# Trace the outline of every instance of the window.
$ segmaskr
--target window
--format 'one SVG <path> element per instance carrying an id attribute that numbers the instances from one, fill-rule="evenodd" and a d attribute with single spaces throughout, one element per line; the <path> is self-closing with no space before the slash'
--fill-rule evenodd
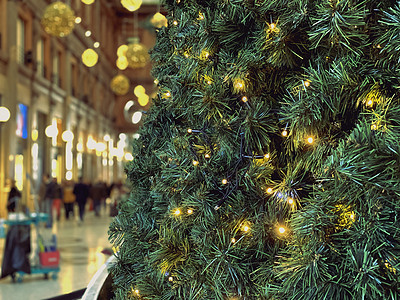
<path id="1" fill-rule="evenodd" d="M 21 64 L 24 64 L 25 48 L 25 23 L 23 19 L 19 17 L 17 21 L 17 62 Z"/>
<path id="2" fill-rule="evenodd" d="M 37 69 L 37 73 L 42 76 L 44 77 L 45 76 L 44 63 L 44 43 L 43 39 L 39 39 L 36 46 L 36 53 Z"/>
<path id="3" fill-rule="evenodd" d="M 59 63 L 59 57 L 58 55 L 54 55 L 53 58 L 53 63 L 52 61 L 53 69 L 53 80 L 56 85 L 59 85 L 59 70 L 60 72 Z"/>
<path id="4" fill-rule="evenodd" d="M 71 66 L 72 91 L 71 92 L 74 97 L 77 97 L 78 85 L 78 70 L 76 61 L 72 61 Z"/>

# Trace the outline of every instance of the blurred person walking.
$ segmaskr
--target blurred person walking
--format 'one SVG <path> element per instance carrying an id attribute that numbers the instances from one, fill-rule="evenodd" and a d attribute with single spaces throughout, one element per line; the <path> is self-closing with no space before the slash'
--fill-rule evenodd
<path id="1" fill-rule="evenodd" d="M 76 202 L 76 197 L 74 193 L 73 194 L 74 189 L 74 185 L 73 181 L 70 180 L 64 181 L 63 186 L 63 197 L 65 212 L 65 217 L 68 221 L 70 214 L 74 215 L 73 207 L 75 200 Z"/>
<path id="2" fill-rule="evenodd" d="M 38 194 L 38 199 L 39 211 L 42 212 L 46 212 L 45 198 L 46 192 L 46 187 L 49 181 L 49 175 L 47 174 L 43 174 L 41 183 L 40 184 Z"/>
<path id="3" fill-rule="evenodd" d="M 93 201 L 93 203 L 95 214 L 96 216 L 100 216 L 101 202 L 104 198 L 105 199 L 107 192 L 105 188 L 103 183 L 99 180 L 91 187 L 90 192 L 90 197 Z"/>
<path id="4" fill-rule="evenodd" d="M 21 193 L 16 186 L 16 181 L 12 179 L 10 181 L 10 189 L 7 200 L 7 211 L 10 212 L 15 212 L 19 201 L 21 197 Z"/>
<path id="5" fill-rule="evenodd" d="M 80 221 L 83 222 L 85 211 L 85 207 L 87 200 L 89 196 L 89 186 L 85 183 L 84 182 L 82 177 L 79 177 L 79 182 L 75 184 L 73 190 L 73 194 L 75 195 L 77 204 L 78 204 Z"/>
<path id="6" fill-rule="evenodd" d="M 45 211 L 48 215 L 49 219 L 48 217 L 47 228 L 52 227 L 53 223 L 53 203 L 55 198 L 57 185 L 57 180 L 56 178 L 50 179 L 50 176 L 46 185 L 46 187 L 44 197 L 45 201 L 44 206 L 45 204 Z"/>
<path id="7" fill-rule="evenodd" d="M 55 190 L 53 202 L 53 210 L 55 210 L 56 214 L 57 221 L 59 221 L 61 216 L 61 206 L 63 202 L 63 197 L 64 197 L 62 185 L 57 183 L 57 179 L 55 177 Z"/>

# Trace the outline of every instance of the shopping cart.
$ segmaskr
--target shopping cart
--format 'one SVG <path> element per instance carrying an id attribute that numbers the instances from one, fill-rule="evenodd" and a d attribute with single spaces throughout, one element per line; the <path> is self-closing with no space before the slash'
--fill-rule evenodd
<path id="1" fill-rule="evenodd" d="M 14 282 L 23 282 L 23 277 L 27 274 L 44 274 L 44 278 L 48 279 L 50 274 L 53 279 L 56 279 L 60 270 L 59 265 L 60 256 L 55 241 L 54 234 L 51 241 L 45 242 L 39 231 L 39 224 L 48 221 L 48 215 L 44 213 L 31 213 L 28 217 L 20 215 L 2 221 L 7 227 L 7 236 L 4 251 L 2 271 L 1 277 L 11 276 Z M 30 238 L 32 229 L 35 231 L 36 241 L 32 250 L 30 246 Z"/>
<path id="2" fill-rule="evenodd" d="M 4 220 L 0 220 L 0 224 L 3 232 L 7 231 L 6 241 L 4 251 L 1 278 L 10 275 L 14 282 L 23 282 L 23 277 L 27 274 L 44 274 L 44 278 L 48 279 L 50 274 L 53 279 L 56 279 L 60 270 L 59 266 L 60 256 L 57 248 L 56 237 L 53 233 L 50 240 L 43 237 L 40 231 L 40 224 L 48 222 L 49 215 L 45 213 L 40 213 L 36 194 L 33 188 L 34 184 L 31 184 L 31 193 L 33 197 L 34 205 L 36 213 L 23 212 L 10 213 L 8 219 Z M 31 234 L 35 237 L 31 250 Z M 33 183 L 33 179 L 26 173 L 27 178 Z"/>

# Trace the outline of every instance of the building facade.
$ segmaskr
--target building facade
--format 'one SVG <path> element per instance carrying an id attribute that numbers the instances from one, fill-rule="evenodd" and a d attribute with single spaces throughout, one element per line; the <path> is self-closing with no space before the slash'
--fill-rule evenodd
<path id="1" fill-rule="evenodd" d="M 8 121 L 0 124 L 0 218 L 6 215 L 5 207 L 11 179 L 15 180 L 18 188 L 22 191 L 22 201 L 33 211 L 34 200 L 43 174 L 47 173 L 61 181 L 82 177 L 89 181 L 100 179 L 107 182 L 112 182 L 123 178 L 124 155 L 127 150 L 125 135 L 115 128 L 115 113 L 114 106 L 122 100 L 113 93 L 110 87 L 111 78 L 118 72 L 115 66 L 117 46 L 124 42 L 119 18 L 106 0 L 96 0 L 92 5 L 85 5 L 79 0 L 66 1 L 81 21 L 68 36 L 60 38 L 52 36 L 45 32 L 41 24 L 41 17 L 50 1 L 40 0 L 0 0 L 0 105 L 9 109 L 11 117 Z M 96 41 L 101 45 L 95 49 L 99 56 L 99 62 L 93 67 L 89 68 L 82 63 L 81 55 L 86 48 L 94 48 Z"/>

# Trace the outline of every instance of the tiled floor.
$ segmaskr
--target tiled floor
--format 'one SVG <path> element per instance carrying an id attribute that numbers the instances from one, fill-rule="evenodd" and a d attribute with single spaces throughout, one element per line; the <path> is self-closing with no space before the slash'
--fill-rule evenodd
<path id="1" fill-rule="evenodd" d="M 111 247 L 108 241 L 107 231 L 111 220 L 106 211 L 102 211 L 101 217 L 95 217 L 93 211 L 86 214 L 84 223 L 80 225 L 75 219 L 66 220 L 63 218 L 50 229 L 45 229 L 44 225 L 40 226 L 40 233 L 46 237 L 51 237 L 52 232 L 56 233 L 58 248 L 60 252 L 60 270 L 57 274 L 57 279 L 50 278 L 46 280 L 43 274 L 28 274 L 22 277 L 22 283 L 13 283 L 11 277 L 9 276 L 0 280 L 0 300 L 36 300 L 49 298 L 68 293 L 85 288 L 96 271 L 110 257 L 100 251 Z M 4 245 L 5 239 L 0 239 L 0 262 L 2 261 L 4 250 Z M 34 227 L 32 233 L 31 238 L 33 242 L 36 240 Z"/>

